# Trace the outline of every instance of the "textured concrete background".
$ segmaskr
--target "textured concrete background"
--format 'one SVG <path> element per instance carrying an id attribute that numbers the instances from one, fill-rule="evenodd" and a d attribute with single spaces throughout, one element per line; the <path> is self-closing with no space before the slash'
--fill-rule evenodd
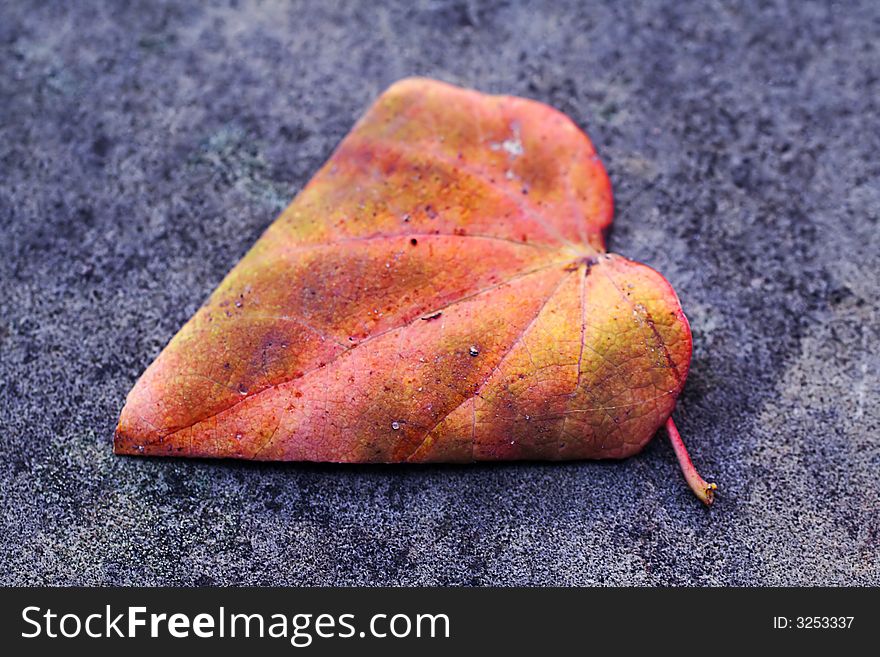
<path id="1" fill-rule="evenodd" d="M 876 3 L 664 3 L 591 5 L 578 1 L 539 8 L 512 3 L 303 4 L 235 2 L 202 7 L 183 3 L 1 3 L 0 31 L 0 581 L 7 584 L 880 584 L 880 358 L 880 121 L 880 6 Z M 719 482 L 721 494 L 713 510 L 704 510 L 685 486 L 666 442 L 657 439 L 641 455 L 621 463 L 528 464 L 463 467 L 350 467 L 120 458 L 111 453 L 111 434 L 126 393 L 148 363 L 329 154 L 369 102 L 390 82 L 415 73 L 487 90 L 529 96 L 559 107 L 588 131 L 610 171 L 618 209 L 612 249 L 658 268 L 678 290 L 695 332 L 695 362 L 675 417 L 703 474 Z"/>

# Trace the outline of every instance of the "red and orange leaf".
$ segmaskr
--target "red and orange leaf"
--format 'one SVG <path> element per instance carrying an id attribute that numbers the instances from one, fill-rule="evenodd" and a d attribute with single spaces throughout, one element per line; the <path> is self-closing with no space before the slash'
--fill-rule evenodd
<path id="1" fill-rule="evenodd" d="M 467 461 L 471 460 L 621 458 L 639 451 L 670 415 L 686 378 L 691 354 L 691 333 L 674 291 L 662 277 L 648 267 L 605 252 L 603 235 L 612 221 L 611 185 L 590 141 L 566 116 L 542 104 L 519 98 L 486 95 L 422 78 L 397 82 L 377 100 L 328 161 L 146 371 L 128 396 L 115 436 L 116 453 L 341 462 Z"/>

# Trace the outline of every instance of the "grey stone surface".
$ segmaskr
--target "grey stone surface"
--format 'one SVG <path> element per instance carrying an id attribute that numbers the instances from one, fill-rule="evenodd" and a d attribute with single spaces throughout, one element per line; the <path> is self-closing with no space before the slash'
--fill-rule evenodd
<path id="1" fill-rule="evenodd" d="M 880 359 L 880 236 L 880 5 L 862 3 L 549 3 L 271 3 L 1 3 L 0 12 L 0 579 L 4 584 L 581 584 L 743 585 L 880 584 Z M 627 462 L 436 467 L 354 467 L 120 458 L 111 453 L 112 430 L 127 391 L 147 364 L 310 176 L 373 98 L 390 82 L 415 73 L 490 91 L 530 96 L 558 107 L 587 129 L 611 172 L 618 210 L 612 249 L 655 266 L 672 281 L 694 326 L 695 352 L 691 375 L 675 416 L 702 472 L 720 484 L 718 504 L 708 512 L 690 495 L 662 438 Z"/>

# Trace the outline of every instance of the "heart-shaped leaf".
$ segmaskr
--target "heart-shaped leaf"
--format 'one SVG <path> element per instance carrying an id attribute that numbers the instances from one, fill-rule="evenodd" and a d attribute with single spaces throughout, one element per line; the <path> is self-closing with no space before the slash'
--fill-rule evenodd
<path id="1" fill-rule="evenodd" d="M 404 462 L 545 459 L 623 458 L 640 450 L 670 415 L 687 376 L 691 352 L 691 332 L 672 287 L 651 268 L 605 252 L 603 235 L 612 221 L 611 183 L 588 138 L 564 115 L 542 104 L 520 98 L 486 95 L 421 78 L 393 84 L 373 105 L 322 168 L 149 367 L 129 395 L 114 438 L 116 453 L 341 462 Z M 703 500 L 711 500 L 711 488 L 699 479 Z"/>

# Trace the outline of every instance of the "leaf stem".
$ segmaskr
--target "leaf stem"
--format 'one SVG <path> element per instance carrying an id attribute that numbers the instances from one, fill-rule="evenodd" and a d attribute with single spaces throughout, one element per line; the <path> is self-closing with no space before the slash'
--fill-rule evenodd
<path id="1" fill-rule="evenodd" d="M 666 421 L 665 426 L 669 439 L 679 463 L 681 469 L 689 486 L 699 499 L 708 506 L 712 505 L 717 487 L 715 483 L 708 483 L 700 476 L 692 462 L 671 415 Z"/>

